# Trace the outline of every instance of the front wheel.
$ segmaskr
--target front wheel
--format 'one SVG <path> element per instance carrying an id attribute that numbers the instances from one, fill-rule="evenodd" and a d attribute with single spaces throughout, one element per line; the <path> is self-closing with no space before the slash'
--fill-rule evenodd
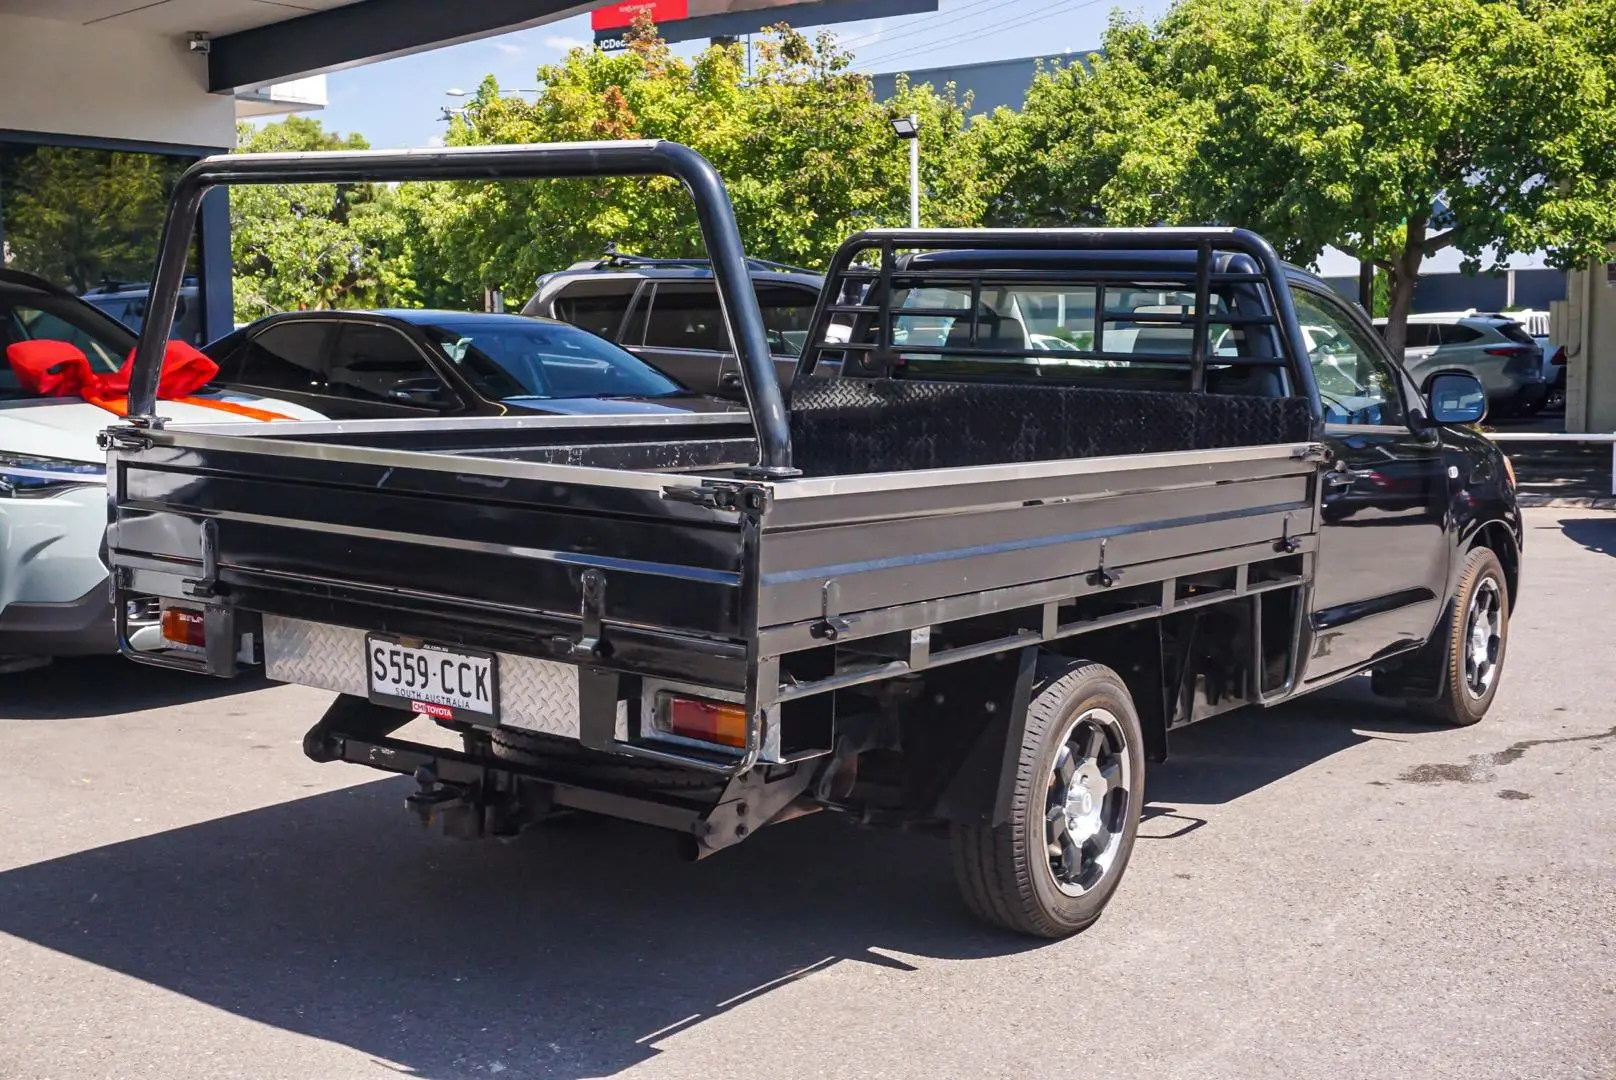
<path id="1" fill-rule="evenodd" d="M 1497 693 L 1507 645 L 1509 609 L 1508 582 L 1496 554 L 1488 548 L 1475 548 L 1468 553 L 1445 624 L 1437 631 L 1444 636 L 1445 658 L 1441 693 L 1425 707 L 1436 718 L 1458 727 L 1476 724 L 1488 711 Z"/>
<path id="2" fill-rule="evenodd" d="M 1136 710 L 1123 680 L 1107 666 L 1072 664 L 1041 684 L 1028 709 L 1008 821 L 999 825 L 955 824 L 951 831 L 954 867 L 965 904 L 981 919 L 1015 931 L 1044 938 L 1062 938 L 1094 924 L 1117 887 L 1130 857 L 1142 809 L 1145 777 L 1142 733 Z"/>

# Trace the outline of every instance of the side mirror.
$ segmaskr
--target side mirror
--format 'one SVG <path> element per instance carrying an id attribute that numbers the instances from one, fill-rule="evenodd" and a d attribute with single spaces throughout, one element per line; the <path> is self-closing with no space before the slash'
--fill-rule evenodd
<path id="1" fill-rule="evenodd" d="M 441 382 L 435 379 L 403 380 L 389 391 L 388 396 L 393 400 L 403 404 L 419 407 L 438 407 L 447 404 L 448 399 Z"/>
<path id="2" fill-rule="evenodd" d="M 1486 392 L 1481 382 L 1469 372 L 1443 372 L 1435 375 L 1428 381 L 1426 391 L 1431 421 L 1444 425 L 1459 425 L 1479 422 L 1485 417 L 1487 406 Z"/>

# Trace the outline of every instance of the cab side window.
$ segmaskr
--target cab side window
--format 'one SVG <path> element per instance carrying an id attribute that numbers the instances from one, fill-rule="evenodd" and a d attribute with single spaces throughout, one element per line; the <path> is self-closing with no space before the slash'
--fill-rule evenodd
<path id="1" fill-rule="evenodd" d="M 776 356 L 799 356 L 803 349 L 817 297 L 813 292 L 793 286 L 760 286 L 756 290 L 771 351 Z"/>
<path id="2" fill-rule="evenodd" d="M 307 320 L 272 324 L 250 339 L 221 364 L 221 382 L 238 384 L 256 388 L 318 394 L 325 391 L 329 370 L 328 348 L 336 325 L 328 321 Z"/>
<path id="3" fill-rule="evenodd" d="M 1405 325 L 1405 349 L 1433 347 L 1441 343 L 1439 327 L 1433 324 L 1409 323 Z"/>
<path id="4" fill-rule="evenodd" d="M 638 284 L 634 279 L 587 279 L 567 284 L 553 301 L 553 311 L 556 318 L 589 331 L 610 341 L 618 342 L 618 334 Z"/>
<path id="5" fill-rule="evenodd" d="M 715 283 L 704 282 L 662 282 L 658 284 L 646 323 L 644 345 L 649 348 L 716 351 L 728 349 L 729 340 Z"/>
<path id="6" fill-rule="evenodd" d="M 365 401 L 434 407 L 450 404 L 449 390 L 428 359 L 411 339 L 392 327 L 353 321 L 342 326 L 330 367 L 329 392 L 336 396 Z"/>
<path id="7" fill-rule="evenodd" d="M 1362 327 L 1339 301 L 1302 288 L 1294 292 L 1295 309 L 1309 352 L 1308 356 L 1328 424 L 1340 425 L 1403 425 L 1407 419 L 1396 370 L 1384 355 L 1374 334 Z"/>

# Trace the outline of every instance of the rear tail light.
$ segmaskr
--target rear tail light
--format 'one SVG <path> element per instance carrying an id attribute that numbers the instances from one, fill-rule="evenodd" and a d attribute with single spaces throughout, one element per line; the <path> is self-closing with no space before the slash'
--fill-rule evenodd
<path id="1" fill-rule="evenodd" d="M 1551 366 L 1566 366 L 1566 348 L 1562 346 L 1557 348 L 1551 357 L 1549 362 Z"/>
<path id="2" fill-rule="evenodd" d="M 181 608 L 164 608 L 160 620 L 162 635 L 165 641 L 178 645 L 199 648 L 205 647 L 205 626 L 203 613 L 197 611 Z"/>
<path id="3" fill-rule="evenodd" d="M 736 748 L 744 748 L 747 743 L 747 712 L 745 706 L 737 703 L 714 701 L 664 693 L 658 695 L 657 707 L 659 727 L 667 733 L 698 741 Z"/>
<path id="4" fill-rule="evenodd" d="M 1538 371 L 1541 360 L 1541 351 L 1529 346 L 1519 345 L 1502 345 L 1485 348 L 1484 352 L 1490 356 L 1505 358 L 1504 371 L 1511 374 L 1523 374 Z"/>

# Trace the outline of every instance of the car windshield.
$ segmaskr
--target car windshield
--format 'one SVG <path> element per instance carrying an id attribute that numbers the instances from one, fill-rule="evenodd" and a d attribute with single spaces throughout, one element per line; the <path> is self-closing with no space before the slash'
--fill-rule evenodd
<path id="1" fill-rule="evenodd" d="M 80 300 L 30 289 L 16 292 L 0 288 L 0 360 L 10 344 L 38 340 L 64 341 L 75 346 L 84 353 L 93 371 L 107 375 L 118 370 L 135 343 L 135 334 Z M 17 378 L 8 364 L 0 363 L 0 398 L 13 398 L 23 395 Z"/>
<path id="2" fill-rule="evenodd" d="M 487 321 L 448 321 L 420 327 L 479 392 L 492 400 L 525 397 L 556 399 L 596 397 L 668 397 L 687 393 L 679 385 L 629 353 L 591 333 L 569 325 L 511 317 Z"/>

